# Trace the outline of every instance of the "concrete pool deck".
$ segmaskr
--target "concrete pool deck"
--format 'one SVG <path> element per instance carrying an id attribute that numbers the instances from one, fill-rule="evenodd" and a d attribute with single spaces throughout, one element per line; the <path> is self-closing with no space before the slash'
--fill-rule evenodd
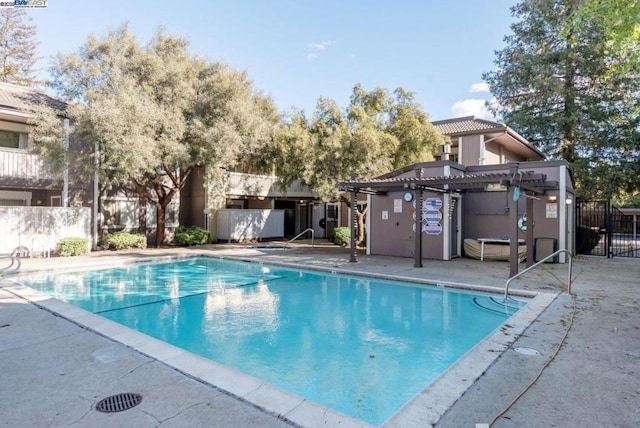
<path id="1" fill-rule="evenodd" d="M 295 395 L 274 403 L 274 397 L 283 397 L 267 385 L 250 383 L 256 379 L 227 376 L 229 372 L 173 348 L 147 340 L 88 315 L 51 300 L 17 289 L 8 277 L 0 280 L 0 426 L 286 426 L 296 424 L 305 426 L 366 425 L 350 419 L 343 419 L 310 402 L 297 402 Z M 389 426 L 428 426 L 434 414 L 442 415 L 435 426 L 459 427 L 491 422 L 536 377 L 567 333 L 566 341 L 535 384 L 494 423 L 495 427 L 540 426 L 640 426 L 640 386 L 636 379 L 640 370 L 640 260 L 579 257 L 574 262 L 575 316 L 573 300 L 565 293 L 558 296 L 507 349 L 488 349 L 500 356 L 474 378 L 457 380 L 469 389 L 452 404 L 434 412 L 434 399 L 412 404 L 385 423 Z M 508 263 L 459 259 L 447 262 L 423 261 L 424 268 L 414 268 L 412 259 L 360 255 L 360 263 L 349 263 L 348 251 L 332 246 L 299 244 L 286 251 L 226 245 L 126 252 L 97 252 L 85 257 L 23 260 L 21 272 L 84 267 L 96 267 L 161 256 L 206 254 L 329 269 L 379 274 L 503 288 L 508 275 Z M 558 292 L 566 281 L 567 265 L 547 264 L 512 283 L 512 290 L 540 291 L 546 294 Z M 144 396 L 141 404 L 129 411 L 107 414 L 94 411 L 97 400 L 120 392 L 139 392 Z M 450 388 L 440 385 L 442 395 Z"/>

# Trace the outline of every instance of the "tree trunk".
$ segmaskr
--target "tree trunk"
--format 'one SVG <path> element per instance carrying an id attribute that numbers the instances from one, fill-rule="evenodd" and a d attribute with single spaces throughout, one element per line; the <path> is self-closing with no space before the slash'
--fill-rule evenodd
<path id="1" fill-rule="evenodd" d="M 191 172 L 199 165 L 194 164 L 185 169 L 182 175 L 174 174 L 167 164 L 163 163 L 162 166 L 172 186 L 168 187 L 163 185 L 166 181 L 164 175 L 147 175 L 145 181 L 138 181 L 134 177 L 130 177 L 131 181 L 141 197 L 147 202 L 156 207 L 156 248 L 160 248 L 165 242 L 166 207 L 170 204 L 174 196 L 183 189 Z M 155 193 L 155 197 L 151 194 L 151 190 Z"/>
<path id="2" fill-rule="evenodd" d="M 362 212 L 359 211 L 357 206 L 352 208 L 349 198 L 342 196 L 340 200 L 346 204 L 350 209 L 355 209 L 357 218 L 357 228 L 356 245 L 362 244 L 366 239 L 366 230 L 365 217 L 369 208 L 366 206 Z"/>
<path id="3" fill-rule="evenodd" d="M 156 218 L 156 248 L 161 248 L 164 243 L 165 237 L 166 208 L 166 205 L 162 203 L 156 205 L 156 211 L 157 209 Z"/>
<path id="4" fill-rule="evenodd" d="M 357 229 L 358 227 L 357 234 L 356 245 L 358 246 L 365 242 L 366 238 L 366 229 L 365 218 L 368 208 L 366 208 L 361 212 L 356 207 L 357 221 Z"/>

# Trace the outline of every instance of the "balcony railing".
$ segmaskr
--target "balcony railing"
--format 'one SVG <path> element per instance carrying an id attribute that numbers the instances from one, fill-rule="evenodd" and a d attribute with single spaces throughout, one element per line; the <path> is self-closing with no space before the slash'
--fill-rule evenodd
<path id="1" fill-rule="evenodd" d="M 314 197 L 315 195 L 311 192 L 307 186 L 303 185 L 298 181 L 296 181 L 286 188 L 282 190 L 277 182 L 277 177 L 234 172 L 228 172 L 226 183 L 226 195 L 265 197 L 291 197 L 295 198 L 306 197 Z"/>
<path id="2" fill-rule="evenodd" d="M 49 169 L 40 155 L 21 150 L 0 149 L 0 177 L 7 177 L 23 179 L 38 180 L 45 180 L 58 178 Z"/>

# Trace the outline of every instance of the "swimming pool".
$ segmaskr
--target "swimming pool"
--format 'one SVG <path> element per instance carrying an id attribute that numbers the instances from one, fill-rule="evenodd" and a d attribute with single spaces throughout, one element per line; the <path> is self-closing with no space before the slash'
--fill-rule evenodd
<path id="1" fill-rule="evenodd" d="M 115 269 L 24 277 L 20 282 L 157 338 L 269 382 L 286 390 L 373 424 L 380 424 L 479 341 L 499 326 L 524 303 L 517 299 L 504 306 L 499 296 L 438 287 L 428 287 L 369 278 L 339 275 L 201 257 L 167 263 L 134 264 Z"/>

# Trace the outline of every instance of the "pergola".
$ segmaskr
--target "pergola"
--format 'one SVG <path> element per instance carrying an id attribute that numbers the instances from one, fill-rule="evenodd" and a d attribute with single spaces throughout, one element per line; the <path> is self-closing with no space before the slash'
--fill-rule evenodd
<path id="1" fill-rule="evenodd" d="M 544 195 L 547 190 L 558 189 L 558 183 L 547 181 L 546 175 L 529 171 L 521 171 L 519 163 L 508 163 L 509 171 L 502 173 L 487 173 L 434 177 L 423 177 L 422 168 L 417 168 L 415 177 L 358 180 L 356 175 L 352 174 L 350 181 L 339 182 L 337 186 L 340 191 L 351 192 L 352 221 L 350 222 L 351 234 L 351 249 L 350 262 L 357 262 L 356 234 L 357 216 L 353 207 L 357 207 L 357 195 L 361 193 L 365 194 L 382 195 L 396 191 L 413 191 L 416 203 L 414 267 L 422 267 L 422 240 L 423 192 L 452 193 L 460 193 L 483 190 L 489 185 L 500 185 L 505 187 L 509 193 L 509 219 L 508 234 L 510 249 L 510 277 L 518 273 L 518 214 L 517 205 L 519 198 L 526 197 L 526 215 L 528 219 L 533 219 L 533 201 L 539 198 L 535 195 Z M 528 267 L 534 263 L 533 235 L 533 223 L 526 230 L 526 237 L 527 251 L 526 258 Z"/>

